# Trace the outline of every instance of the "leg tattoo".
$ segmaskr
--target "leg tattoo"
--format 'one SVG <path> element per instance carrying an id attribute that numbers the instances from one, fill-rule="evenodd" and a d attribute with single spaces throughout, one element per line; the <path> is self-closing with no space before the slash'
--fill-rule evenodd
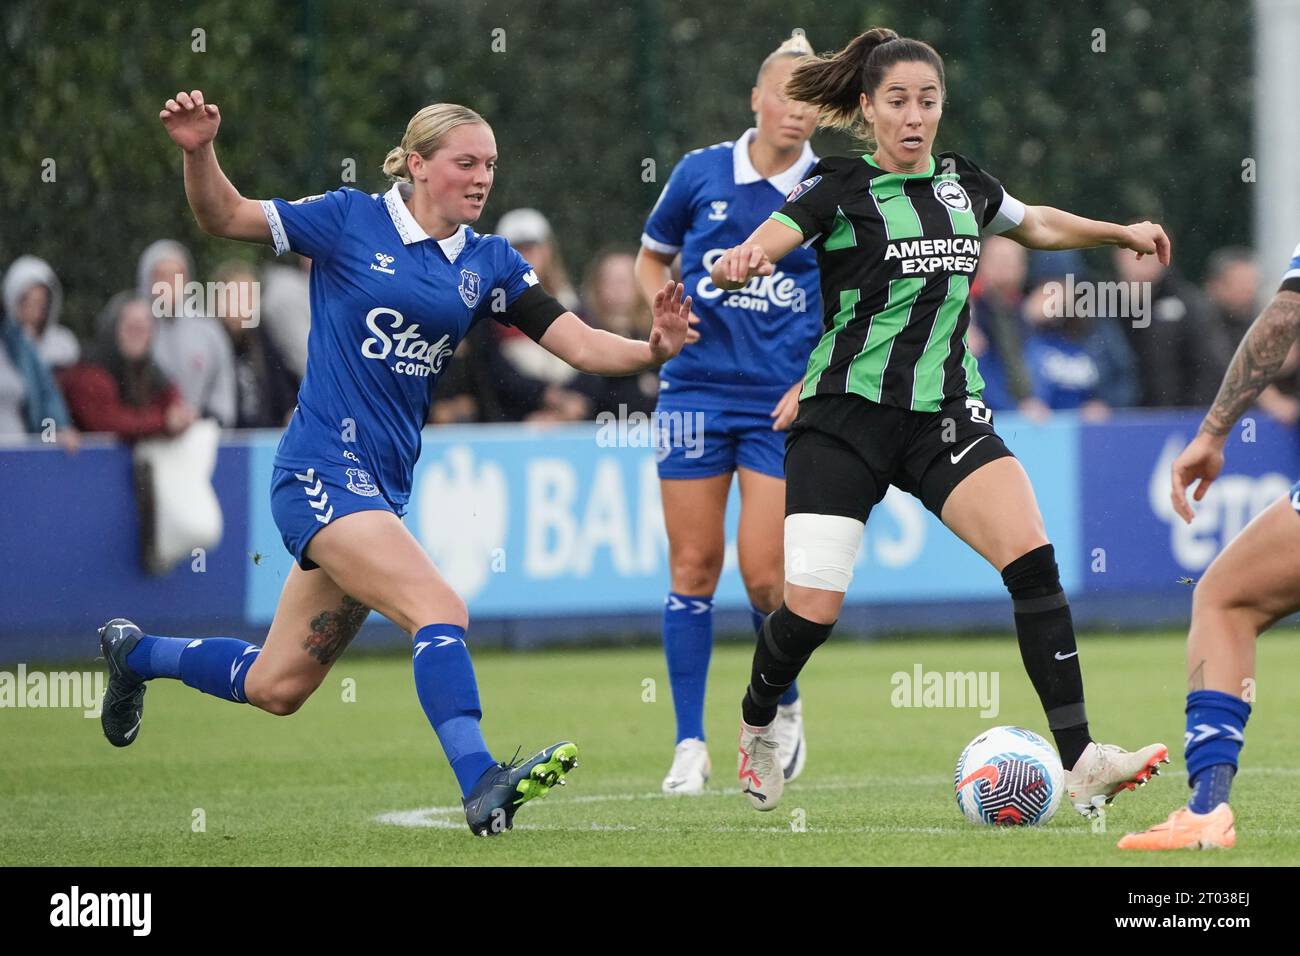
<path id="1" fill-rule="evenodd" d="M 334 610 L 324 611 L 311 620 L 311 632 L 303 646 L 307 652 L 325 666 L 332 664 L 341 654 L 355 636 L 371 609 L 345 594 L 341 607 Z"/>

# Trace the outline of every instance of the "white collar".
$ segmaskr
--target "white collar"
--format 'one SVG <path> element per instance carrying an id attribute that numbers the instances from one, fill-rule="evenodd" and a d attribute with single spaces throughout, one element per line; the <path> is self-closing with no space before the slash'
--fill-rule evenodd
<path id="1" fill-rule="evenodd" d="M 404 200 L 410 196 L 412 187 L 410 183 L 397 181 L 384 196 L 384 203 L 404 245 L 408 245 L 431 238 L 413 217 Z M 451 236 L 437 241 L 449 261 L 454 261 L 466 245 L 467 227 L 462 223 Z"/>
<path id="2" fill-rule="evenodd" d="M 749 144 L 757 132 L 755 128 L 749 128 L 735 143 L 733 150 L 734 181 L 738 185 L 753 183 L 765 179 L 754 167 L 749 155 Z M 805 177 L 807 171 L 817 158 L 813 152 L 809 142 L 805 141 L 799 159 L 786 170 L 766 179 L 784 195 L 792 191 Z"/>

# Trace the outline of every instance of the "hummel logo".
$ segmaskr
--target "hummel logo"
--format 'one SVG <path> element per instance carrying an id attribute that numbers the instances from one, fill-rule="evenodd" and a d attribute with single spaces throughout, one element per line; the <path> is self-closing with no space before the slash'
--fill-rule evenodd
<path id="1" fill-rule="evenodd" d="M 460 639 L 446 635 L 435 636 L 436 643 L 433 641 L 422 641 L 415 645 L 415 651 L 414 656 L 418 657 L 423 650 L 430 646 L 439 647 L 444 647 L 452 644 L 463 643 Z"/>
<path id="2" fill-rule="evenodd" d="M 247 662 L 245 659 L 251 654 L 259 652 L 260 648 L 255 646 L 247 648 L 239 658 L 232 662 L 230 676 L 230 685 L 232 693 L 237 701 L 242 702 L 235 690 L 235 682 L 240 671 Z"/>
<path id="3" fill-rule="evenodd" d="M 377 265 L 372 263 L 370 268 L 375 271 L 379 271 L 386 274 L 395 275 L 395 270 L 390 267 L 395 260 L 393 256 L 376 252 L 374 258 L 378 261 Z"/>
<path id="4" fill-rule="evenodd" d="M 950 457 L 951 463 L 955 465 L 959 463 L 964 456 L 976 445 L 988 436 L 986 435 L 976 439 L 968 445 L 958 454 L 954 454 L 950 453 Z"/>
<path id="5" fill-rule="evenodd" d="M 1064 654 L 1064 655 L 1059 652 L 1054 653 L 1055 659 L 1059 661 L 1063 661 L 1072 657 L 1077 656 L 1078 652 L 1077 650 L 1069 654 Z"/>
<path id="6" fill-rule="evenodd" d="M 694 599 L 690 599 L 691 615 L 697 615 L 708 612 L 712 610 L 711 602 L 706 600 Z M 689 605 L 673 594 L 669 594 L 665 601 L 670 611 L 676 611 L 686 609 Z"/>
<path id="7" fill-rule="evenodd" d="M 325 508 L 328 503 L 328 493 L 323 491 L 323 483 L 316 477 L 314 468 L 309 468 L 305 474 L 295 472 L 295 477 L 306 485 L 315 485 L 303 489 L 307 496 L 309 505 L 315 510 L 319 511 Z M 333 505 L 329 505 L 327 513 L 314 515 L 315 519 L 323 524 L 327 524 L 332 517 L 334 510 Z"/>

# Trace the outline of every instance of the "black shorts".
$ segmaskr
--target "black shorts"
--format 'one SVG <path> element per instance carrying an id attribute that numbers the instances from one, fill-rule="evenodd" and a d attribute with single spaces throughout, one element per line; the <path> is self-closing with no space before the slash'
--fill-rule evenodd
<path id="1" fill-rule="evenodd" d="M 806 513 L 846 516 L 866 522 L 872 508 L 882 499 L 891 484 L 919 498 L 925 507 L 938 517 L 950 492 L 966 477 L 986 463 L 1012 454 L 993 429 L 991 410 L 978 401 L 960 397 L 949 400 L 937 412 L 919 412 L 878 404 L 855 394 L 817 395 L 803 401 L 785 443 L 786 515 Z"/>

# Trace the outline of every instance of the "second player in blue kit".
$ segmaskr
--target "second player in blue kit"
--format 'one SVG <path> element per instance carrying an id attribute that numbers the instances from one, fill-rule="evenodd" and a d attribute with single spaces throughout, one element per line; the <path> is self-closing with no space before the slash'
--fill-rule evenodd
<path id="1" fill-rule="evenodd" d="M 711 282 L 709 270 L 726 249 L 742 241 L 781 204 L 817 161 L 808 142 L 815 124 L 815 111 L 784 96 L 783 87 L 798 59 L 813 50 L 798 32 L 763 61 L 750 97 L 757 124 L 736 140 L 688 152 L 674 169 L 645 226 L 636 272 L 648 298 L 669 279 L 672 264 L 680 254 L 682 282 L 694 298 L 693 328 L 681 353 L 660 369 L 656 454 L 670 554 L 671 588 L 664 605 L 663 637 L 677 725 L 674 759 L 661 787 L 666 794 L 701 794 L 711 771 L 703 720 L 706 681 L 712 646 L 712 604 L 725 556 L 724 518 L 733 475 L 738 477 L 742 497 L 736 555 L 756 628 L 780 605 L 783 579 L 784 431 L 796 413 L 798 392 L 809 353 L 820 335 L 821 302 L 815 253 L 801 249 L 782 262 L 780 271 L 726 293 Z M 789 780 L 801 773 L 806 756 L 799 691 L 795 685 L 783 696 L 778 717 L 784 772 Z"/>

